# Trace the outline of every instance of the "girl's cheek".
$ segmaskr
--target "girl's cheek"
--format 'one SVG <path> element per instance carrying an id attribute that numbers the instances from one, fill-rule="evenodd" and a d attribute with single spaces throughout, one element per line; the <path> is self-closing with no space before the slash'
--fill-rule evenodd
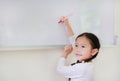
<path id="1" fill-rule="evenodd" d="M 73 52 L 74 54 L 79 53 L 81 52 L 77 49 L 74 49 Z"/>
<path id="2" fill-rule="evenodd" d="M 74 47 L 73 49 L 73 53 L 75 53 L 76 52 L 76 48 Z"/>
<path id="3" fill-rule="evenodd" d="M 73 50 L 73 53 L 76 54 L 76 52 L 77 51 Z"/>

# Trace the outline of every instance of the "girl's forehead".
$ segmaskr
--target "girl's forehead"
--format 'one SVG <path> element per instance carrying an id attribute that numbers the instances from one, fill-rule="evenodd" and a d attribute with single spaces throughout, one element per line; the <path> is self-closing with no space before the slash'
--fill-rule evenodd
<path id="1" fill-rule="evenodd" d="M 76 41 L 88 40 L 87 41 L 89 40 L 84 36 L 80 36 L 82 37 L 78 37 Z"/>
<path id="2" fill-rule="evenodd" d="M 84 36 L 80 36 L 82 37 L 77 38 L 76 43 L 85 43 L 90 44 L 90 43 L 89 39 Z"/>

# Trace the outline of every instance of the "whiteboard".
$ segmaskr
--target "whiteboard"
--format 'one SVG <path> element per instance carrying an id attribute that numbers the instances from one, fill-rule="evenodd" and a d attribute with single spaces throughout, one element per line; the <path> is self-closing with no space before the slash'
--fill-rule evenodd
<path id="1" fill-rule="evenodd" d="M 102 44 L 109 45 L 114 44 L 114 0 L 0 0 L 0 47 L 15 46 L 35 46 L 54 45 L 65 45 L 69 43 L 68 35 L 65 28 L 63 24 L 58 24 L 58 21 L 61 16 L 66 16 L 70 14 L 72 14 L 69 18 L 73 31 L 77 34 L 79 34 L 83 32 L 91 32 L 96 34 L 99 38 Z"/>

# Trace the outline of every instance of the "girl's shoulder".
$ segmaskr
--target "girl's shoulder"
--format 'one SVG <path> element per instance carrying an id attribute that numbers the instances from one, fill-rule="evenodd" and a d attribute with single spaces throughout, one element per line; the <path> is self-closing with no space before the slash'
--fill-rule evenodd
<path id="1" fill-rule="evenodd" d="M 82 63 L 72 63 L 71 66 L 78 67 L 82 67 L 80 68 L 84 67 L 82 68 L 89 67 L 87 68 L 91 67 L 94 67 L 94 63 L 92 62 L 86 62 Z"/>

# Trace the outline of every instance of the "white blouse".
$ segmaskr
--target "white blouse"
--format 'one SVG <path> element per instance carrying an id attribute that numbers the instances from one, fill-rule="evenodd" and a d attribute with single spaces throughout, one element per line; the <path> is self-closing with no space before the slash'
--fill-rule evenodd
<path id="1" fill-rule="evenodd" d="M 60 74 L 67 78 L 71 78 L 71 81 L 92 81 L 93 71 L 93 63 L 92 62 L 88 63 L 87 62 L 85 63 L 78 63 L 72 66 L 67 66 L 65 65 L 66 61 L 66 59 L 62 57 L 61 57 L 58 63 L 57 70 Z"/>
<path id="2" fill-rule="evenodd" d="M 93 71 L 93 67 L 94 69 L 93 65 L 94 66 L 92 62 L 78 63 L 72 66 L 71 65 L 69 66 L 64 65 L 66 64 L 66 59 L 62 57 L 59 59 L 59 60 L 57 68 L 58 73 L 59 73 L 65 77 L 67 78 L 71 78 L 71 81 L 92 81 Z M 72 45 L 74 49 L 75 37 L 76 36 L 73 36 L 69 38 L 71 45 L 72 43 Z"/>

